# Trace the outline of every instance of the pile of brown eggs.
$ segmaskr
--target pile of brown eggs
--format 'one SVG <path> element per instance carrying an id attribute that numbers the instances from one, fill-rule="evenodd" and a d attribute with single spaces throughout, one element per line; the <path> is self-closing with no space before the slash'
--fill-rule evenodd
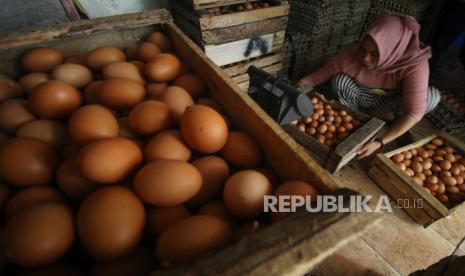
<path id="1" fill-rule="evenodd" d="M 332 105 L 315 96 L 311 98 L 314 112 L 310 117 L 305 117 L 297 121 L 292 122 L 292 124 L 297 126 L 299 130 L 308 134 L 315 138 L 320 143 L 328 146 L 332 146 L 340 143 L 359 127 L 361 126 L 361 122 L 353 118 L 347 111 L 334 109 Z"/>
<path id="2" fill-rule="evenodd" d="M 19 267 L 66 266 L 69 255 L 91 260 L 88 275 L 131 275 L 149 272 L 155 265 L 166 266 L 189 262 L 227 245 L 273 221 L 283 218 L 288 214 L 267 215 L 263 213 L 264 195 L 277 194 L 317 195 L 315 189 L 304 181 L 289 181 L 279 185 L 275 174 L 264 167 L 263 152 L 258 141 L 246 133 L 234 129 L 217 101 L 207 97 L 208 89 L 202 78 L 192 73 L 173 51 L 170 39 L 162 32 L 154 32 L 145 41 L 124 51 L 111 46 L 98 47 L 82 55 L 65 58 L 59 50 L 51 48 L 36 48 L 26 52 L 21 61 L 22 67 L 27 73 L 16 81 L 3 74 L 0 80 L 0 208 L 3 214 L 0 224 L 2 258 Z M 57 275 L 71 275 L 66 272 Z"/>
<path id="3" fill-rule="evenodd" d="M 391 158 L 408 176 L 412 177 L 417 184 L 425 188 L 426 191 L 434 196 L 441 202 L 447 206 L 452 206 L 465 200 L 465 160 L 454 148 L 449 145 L 441 138 L 436 138 L 424 146 L 402 152 L 393 156 Z"/>
<path id="4" fill-rule="evenodd" d="M 458 112 L 462 114 L 465 114 L 465 92 L 455 92 L 449 91 L 447 92 L 443 92 L 441 98 L 442 101 Z"/>
<path id="5" fill-rule="evenodd" d="M 216 7 L 208 9 L 207 10 L 209 13 L 215 16 L 219 16 L 220 15 L 233 13 L 237 12 L 248 11 L 256 9 L 269 8 L 270 6 L 269 2 L 263 1 L 265 2 L 253 2 L 251 3 L 247 2 L 243 4 L 225 6 L 221 7 Z"/>

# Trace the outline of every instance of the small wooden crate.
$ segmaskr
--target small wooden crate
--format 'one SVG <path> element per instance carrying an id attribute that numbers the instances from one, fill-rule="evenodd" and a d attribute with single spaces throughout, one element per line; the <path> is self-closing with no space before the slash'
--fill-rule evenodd
<path id="1" fill-rule="evenodd" d="M 432 140 L 437 137 L 441 138 L 457 150 L 463 155 L 465 155 L 465 144 L 454 137 L 445 133 L 441 133 L 420 140 L 406 146 L 390 152 L 378 154 L 373 161 L 369 170 L 369 174 L 387 194 L 396 200 L 404 202 L 402 207 L 409 216 L 414 220 L 425 227 L 436 221 L 452 214 L 458 206 L 452 208 L 448 208 L 421 186 L 416 183 L 413 178 L 409 176 L 396 165 L 390 158 L 395 155 L 404 151 L 420 147 L 428 143 Z M 464 205 L 463 201 L 460 205 Z"/>
<path id="2" fill-rule="evenodd" d="M 247 95 L 239 90 L 229 77 L 206 56 L 177 26 L 172 23 L 170 14 L 165 10 L 147 12 L 80 21 L 0 37 L 0 71 L 18 78 L 21 72 L 17 62 L 27 50 L 37 47 L 53 47 L 60 50 L 66 56 L 84 53 L 99 46 L 110 45 L 122 48 L 130 46 L 144 40 L 152 31 L 163 30 L 169 35 L 180 58 L 188 64 L 197 75 L 203 77 L 214 99 L 221 105 L 235 127 L 247 133 L 261 142 L 267 164 L 279 177 L 283 181 L 298 179 L 307 181 L 313 185 L 323 194 L 334 194 L 339 187 L 321 167 L 303 151 L 301 147 L 290 137 Z M 381 215 L 374 213 L 314 213 L 300 212 L 245 238 L 210 256 L 188 265 L 152 271 L 149 275 L 262 275 L 303 274 L 338 248 L 362 234 L 368 226 L 380 220 Z"/>
<path id="3" fill-rule="evenodd" d="M 371 117 L 359 111 L 351 109 L 335 101 L 328 101 L 321 95 L 317 93 L 313 93 L 312 95 L 316 95 L 326 103 L 330 104 L 335 110 L 344 110 L 354 118 L 364 123 L 362 126 L 353 132 L 342 142 L 332 147 L 329 147 L 320 143 L 313 137 L 299 130 L 295 125 L 289 124 L 283 125 L 283 128 L 311 154 L 325 169 L 332 173 L 335 173 L 352 160 L 356 155 L 359 149 L 367 142 L 374 137 L 379 130 L 384 126 L 385 122 L 375 117 Z"/>
<path id="4" fill-rule="evenodd" d="M 284 47 L 284 38 L 287 25 L 289 9 L 289 5 L 287 1 L 275 0 L 273 5 L 268 8 L 264 8 L 252 10 L 219 15 L 213 15 L 208 10 L 209 8 L 242 3 L 247 1 L 209 1 L 184 0 L 180 1 L 173 1 L 175 23 L 179 26 L 204 50 L 207 56 L 215 62 L 218 66 L 222 66 L 238 62 L 260 56 L 281 51 Z M 249 53 L 245 53 L 250 46 L 251 40 L 259 37 L 266 43 L 266 50 L 255 49 Z"/>

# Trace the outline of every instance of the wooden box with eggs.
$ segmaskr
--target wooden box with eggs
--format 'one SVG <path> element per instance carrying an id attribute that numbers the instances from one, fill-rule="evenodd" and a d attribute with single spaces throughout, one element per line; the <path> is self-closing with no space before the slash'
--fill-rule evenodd
<path id="1" fill-rule="evenodd" d="M 322 95 L 316 92 L 312 92 L 308 94 L 311 99 L 314 111 L 312 115 L 283 126 L 284 129 L 294 138 L 327 170 L 332 173 L 335 173 L 352 160 L 355 156 L 358 150 L 378 132 L 384 126 L 385 122 L 375 117 L 370 117 L 357 110 L 351 109 L 335 101 L 329 101 Z"/>
<path id="2" fill-rule="evenodd" d="M 198 47 L 173 24 L 169 13 L 165 9 L 147 12 L 74 22 L 5 36 L 0 41 L 0 71 L 10 76 L 0 75 L 0 123 L 2 137 L 0 151 L 1 262 L 0 273 L 24 270 L 47 273 L 54 271 L 60 275 L 137 275 L 141 274 L 206 275 L 228 274 L 232 275 L 304 272 L 380 219 L 380 215 L 371 213 L 309 213 L 303 210 L 291 216 L 285 213 L 266 214 L 262 211 L 264 195 L 301 195 L 332 194 L 338 192 L 338 186 L 302 149 L 217 67 L 205 55 Z"/>
<path id="3" fill-rule="evenodd" d="M 374 178 L 382 189 L 401 204 L 403 209 L 417 222 L 425 227 L 438 220 L 453 214 L 458 205 L 464 204 L 465 198 L 465 144 L 451 135 L 445 133 L 441 133 L 423 139 L 388 153 L 377 154 L 369 170 L 369 175 Z"/>

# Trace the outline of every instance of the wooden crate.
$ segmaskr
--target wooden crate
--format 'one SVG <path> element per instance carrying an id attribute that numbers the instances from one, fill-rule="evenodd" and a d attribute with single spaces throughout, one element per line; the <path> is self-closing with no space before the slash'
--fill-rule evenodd
<path id="1" fill-rule="evenodd" d="M 404 151 L 420 147 L 428 143 L 436 137 L 440 137 L 457 150 L 464 156 L 465 154 L 465 144 L 461 141 L 452 136 L 445 133 L 441 133 L 420 140 L 406 146 L 390 152 L 378 154 L 373 161 L 369 170 L 369 174 L 387 194 L 396 200 L 404 201 L 407 206 L 403 208 L 408 215 L 414 220 L 425 227 L 436 221 L 452 214 L 458 206 L 452 208 L 448 208 L 421 186 L 416 183 L 413 178 L 409 176 L 396 165 L 390 158 L 395 155 Z M 459 205 L 464 205 L 464 202 Z"/>
<path id="2" fill-rule="evenodd" d="M 274 1 L 278 5 L 265 8 L 219 15 L 216 16 L 207 11 L 209 7 L 236 4 L 246 2 L 244 1 L 213 1 L 203 2 L 204 5 L 199 5 L 200 2 L 184 0 L 182 1 L 173 1 L 172 5 L 175 11 L 174 16 L 176 24 L 182 28 L 189 36 L 193 40 L 205 51 L 206 55 L 214 61 L 219 66 L 225 65 L 249 59 L 255 57 L 281 51 L 284 47 L 284 38 L 287 25 L 289 9 L 289 4 L 285 1 Z M 258 49 L 254 50 L 249 54 L 245 53 L 252 39 L 260 37 L 267 45 L 266 51 L 262 51 Z"/>
<path id="3" fill-rule="evenodd" d="M 203 77 L 207 84 L 213 98 L 219 102 L 235 127 L 251 135 L 261 143 L 268 166 L 283 180 L 299 179 L 310 182 L 323 194 L 332 194 L 339 188 L 329 175 L 312 159 L 304 153 L 302 148 L 256 105 L 253 100 L 239 90 L 229 77 L 206 56 L 177 26 L 172 23 L 168 12 L 164 10 L 146 12 L 70 23 L 23 33 L 14 34 L 0 38 L 0 71 L 19 77 L 18 59 L 29 49 L 37 47 L 54 47 L 63 52 L 66 56 L 80 54 L 99 46 L 111 45 L 123 48 L 133 45 L 142 40 L 153 31 L 163 29 L 168 33 L 178 54 L 193 70 L 196 74 Z M 370 225 L 380 220 L 381 215 L 373 213 L 327 213 L 313 214 L 305 212 L 287 218 L 224 249 L 216 254 L 186 266 L 172 268 L 168 273 L 176 275 L 261 275 L 265 272 L 269 275 L 289 273 L 303 273 L 347 242 L 357 237 Z M 152 275 L 167 274 L 166 270 L 160 269 L 152 272 Z"/>
<path id="4" fill-rule="evenodd" d="M 375 117 L 370 117 L 357 110 L 351 109 L 335 101 L 327 101 L 321 94 L 313 93 L 309 95 L 315 95 L 321 99 L 326 103 L 330 104 L 335 110 L 344 110 L 354 118 L 362 122 L 362 126 L 353 132 L 344 140 L 340 143 L 331 147 L 321 144 L 313 137 L 299 130 L 295 125 L 289 124 L 281 126 L 313 156 L 319 164 L 321 164 L 327 170 L 332 173 L 339 171 L 344 166 L 350 162 L 356 155 L 359 149 L 367 142 L 374 137 L 379 130 L 384 126 L 385 122 Z"/>

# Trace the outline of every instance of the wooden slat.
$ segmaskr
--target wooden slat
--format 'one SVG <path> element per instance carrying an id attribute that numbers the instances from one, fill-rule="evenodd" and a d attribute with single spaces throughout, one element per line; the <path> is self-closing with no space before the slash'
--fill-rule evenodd
<path id="1" fill-rule="evenodd" d="M 276 33 L 260 36 L 260 38 L 266 42 L 268 46 L 267 52 L 263 53 L 258 49 L 254 50 L 250 55 L 246 57 L 245 54 L 248 45 L 251 39 L 246 39 L 227 43 L 218 45 L 208 45 L 204 47 L 206 55 L 216 63 L 216 65 L 221 66 L 237 62 L 270 53 L 279 51 L 284 48 L 284 35 L 285 31 L 281 31 Z"/>
<path id="2" fill-rule="evenodd" d="M 385 153 L 386 156 L 390 158 L 391 157 L 397 154 L 408 150 L 417 148 L 427 144 L 432 140 L 437 137 L 437 135 L 433 135 L 428 137 L 427 137 L 405 146 L 395 150 Z"/>
<path id="3" fill-rule="evenodd" d="M 226 27 L 238 25 L 265 20 L 275 17 L 287 16 L 289 12 L 289 5 L 281 5 L 263 9 L 258 9 L 254 10 L 222 15 L 218 16 L 206 17 L 199 19 L 201 30 L 206 30 Z"/>
<path id="4" fill-rule="evenodd" d="M 264 71 L 268 73 L 273 75 L 277 73 L 283 68 L 283 64 L 282 63 L 278 63 L 266 67 L 260 68 Z M 233 77 L 233 81 L 236 83 L 241 83 L 247 81 L 250 79 L 248 73 Z"/>
<path id="5" fill-rule="evenodd" d="M 262 68 L 282 61 L 286 55 L 286 53 L 282 52 L 278 52 L 280 53 L 273 54 L 255 59 L 246 62 L 242 62 L 236 65 L 229 66 L 225 67 L 223 67 L 223 70 L 228 76 L 233 77 L 242 74 L 246 74 L 249 67 L 249 66 L 253 65 L 257 67 Z"/>

